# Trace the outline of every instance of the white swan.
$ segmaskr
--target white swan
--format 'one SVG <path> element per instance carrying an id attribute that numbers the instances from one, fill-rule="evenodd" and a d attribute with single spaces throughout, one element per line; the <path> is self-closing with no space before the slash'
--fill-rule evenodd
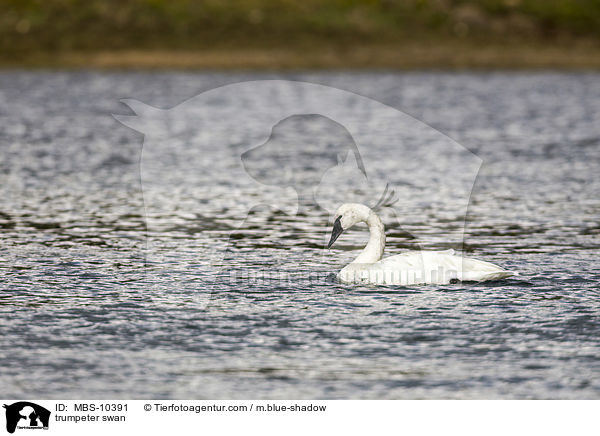
<path id="1" fill-rule="evenodd" d="M 468 281 L 480 281 L 501 279 L 517 274 L 487 262 L 454 255 L 454 250 L 438 251 L 412 251 L 389 257 L 381 260 L 385 245 L 385 233 L 383 223 L 374 211 L 362 204 L 349 203 L 343 205 L 338 208 L 331 237 L 328 246 L 330 248 L 342 232 L 361 222 L 365 222 L 368 226 L 370 231 L 370 237 L 366 246 L 359 256 L 338 273 L 338 279 L 345 283 L 401 285 L 426 284 L 447 284 L 455 280 Z"/>

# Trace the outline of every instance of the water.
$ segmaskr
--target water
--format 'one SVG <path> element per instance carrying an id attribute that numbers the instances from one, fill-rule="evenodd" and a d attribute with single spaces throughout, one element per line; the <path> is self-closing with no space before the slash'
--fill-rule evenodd
<path id="1" fill-rule="evenodd" d="M 597 261 L 600 247 L 600 75 L 591 73 L 324 73 L 286 74 L 37 72 L 0 72 L 0 178 L 0 278 L 0 396 L 16 398 L 326 398 L 330 399 L 497 398 L 600 398 L 600 267 Z M 140 169 L 143 136 L 114 120 L 112 113 L 129 114 L 118 99 L 132 97 L 163 109 L 173 107 L 186 99 L 220 85 L 261 78 L 283 78 L 325 84 L 367 96 L 404 111 L 456 140 L 483 160 L 469 204 L 464 249 L 468 255 L 520 271 L 520 277 L 491 283 L 401 288 L 343 286 L 326 280 L 302 280 L 315 271 L 321 278 L 340 269 L 366 237 L 354 231 L 331 252 L 322 249 L 330 225 L 327 212 L 307 206 L 311 195 L 300 195 L 303 202 L 297 215 L 257 207 L 240 228 L 236 223 L 238 201 L 253 193 L 232 176 L 232 159 L 243 151 L 239 137 L 208 128 L 208 142 L 229 140 L 229 147 L 205 151 L 209 164 L 198 178 L 210 187 L 210 193 L 182 189 L 163 200 L 170 204 L 198 204 L 195 213 L 163 216 L 165 225 L 146 226 Z M 411 198 L 418 181 L 436 177 L 430 167 L 417 168 L 419 179 L 403 185 L 402 170 L 393 181 L 406 202 L 397 225 L 384 211 L 388 232 L 387 254 L 410 248 L 464 248 L 451 241 L 464 224 L 455 209 L 454 184 L 440 189 L 435 201 Z M 276 266 L 289 274 L 286 280 L 263 282 L 209 282 L 197 273 L 214 237 L 235 231 L 224 260 L 228 268 L 261 271 Z M 172 241 L 189 249 L 170 269 L 157 274 L 144 249 L 149 238 L 163 242 L 156 254 Z M 387 170 L 405 165 L 391 145 L 370 152 Z M 251 165 L 257 176 L 274 171 L 272 159 Z M 320 127 L 314 122 L 294 124 L 291 133 Z M 449 162 L 441 174 L 457 169 Z M 310 164 L 301 168 L 310 179 Z"/>

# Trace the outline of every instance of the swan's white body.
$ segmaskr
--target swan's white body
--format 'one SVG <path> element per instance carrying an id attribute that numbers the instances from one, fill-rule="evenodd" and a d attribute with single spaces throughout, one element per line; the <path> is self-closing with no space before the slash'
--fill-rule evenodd
<path id="1" fill-rule="evenodd" d="M 333 244 L 341 232 L 360 222 L 366 222 L 369 228 L 370 236 L 368 243 L 359 256 L 339 272 L 338 279 L 344 283 L 393 285 L 436 284 L 447 284 L 454 280 L 467 281 L 481 281 L 502 279 L 516 274 L 490 263 L 454 255 L 454 250 L 440 251 L 412 251 L 382 259 L 385 243 L 385 233 L 383 224 L 375 212 L 366 206 L 359 204 L 344 204 L 338 209 L 336 221 L 329 246 Z"/>

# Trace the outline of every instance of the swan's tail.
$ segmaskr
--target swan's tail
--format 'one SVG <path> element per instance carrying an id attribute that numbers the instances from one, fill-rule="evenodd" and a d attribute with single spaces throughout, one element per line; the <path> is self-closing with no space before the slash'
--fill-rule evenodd
<path id="1" fill-rule="evenodd" d="M 518 273 L 513 271 L 509 271 L 491 263 L 474 259 L 464 258 L 463 261 L 462 281 L 477 281 L 498 280 L 518 275 Z"/>
<path id="2" fill-rule="evenodd" d="M 518 275 L 518 272 L 504 270 L 496 272 L 483 274 L 480 278 L 477 279 L 477 281 L 498 280 Z"/>

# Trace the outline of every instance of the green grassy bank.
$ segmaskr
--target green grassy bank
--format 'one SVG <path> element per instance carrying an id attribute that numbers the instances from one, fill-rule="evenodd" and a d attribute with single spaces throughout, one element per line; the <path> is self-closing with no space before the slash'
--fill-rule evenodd
<path id="1" fill-rule="evenodd" d="M 156 68 L 165 67 L 188 68 L 421 68 L 452 67 L 495 68 L 600 68 L 600 0 L 297 0 L 0 0 L 0 67 L 51 67 Z"/>

